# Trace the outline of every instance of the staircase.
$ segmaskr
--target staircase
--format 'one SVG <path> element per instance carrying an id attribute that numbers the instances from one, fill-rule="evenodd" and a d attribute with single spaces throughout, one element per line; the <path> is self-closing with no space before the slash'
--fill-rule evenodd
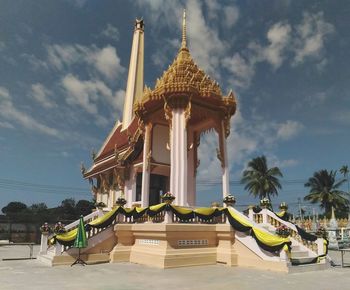
<path id="1" fill-rule="evenodd" d="M 284 224 L 291 232 L 290 241 L 292 242 L 290 256 L 284 249 L 274 252 L 270 252 L 261 248 L 254 237 L 248 232 L 233 231 L 224 210 L 221 215 L 209 220 L 195 216 L 185 221 L 180 219 L 170 211 L 161 211 L 155 215 L 149 217 L 147 213 L 137 216 L 127 216 L 117 211 L 111 212 L 105 215 L 101 210 L 92 213 L 83 218 L 85 223 L 94 223 L 98 222 L 102 225 L 100 217 L 108 215 L 113 218 L 107 226 L 98 228 L 90 227 L 87 232 L 88 247 L 83 249 L 82 258 L 89 263 L 96 263 L 122 261 L 128 261 L 133 258 L 132 249 L 147 253 L 157 245 L 161 245 L 159 240 L 159 234 L 154 234 L 156 229 L 164 228 L 165 242 L 170 243 L 166 240 L 168 227 L 176 224 L 185 229 L 186 225 L 198 227 L 207 225 L 209 235 L 218 235 L 219 245 L 204 240 L 209 237 L 204 235 L 201 239 L 212 246 L 206 248 L 214 255 L 212 258 L 214 263 L 224 261 L 229 254 L 231 262 L 225 264 L 288 272 L 300 272 L 324 269 L 328 268 L 329 264 L 324 256 L 324 244 L 322 238 L 315 241 L 310 241 L 300 236 L 295 225 L 281 219 L 266 208 L 256 214 L 250 209 L 248 217 L 230 206 L 229 210 L 243 223 L 249 224 L 253 228 L 274 237 L 276 228 Z M 41 250 L 38 256 L 39 260 L 50 266 L 61 265 L 68 265 L 73 263 L 77 254 L 77 249 L 62 245 L 56 241 L 56 245 L 47 246 L 47 242 L 52 237 L 43 235 L 42 237 Z M 78 227 L 79 220 L 64 227 L 68 233 Z M 168 244 L 164 249 L 171 249 L 178 255 L 176 246 Z M 194 253 L 199 249 L 193 247 L 185 251 Z M 141 231 L 149 231 L 144 237 L 139 238 Z M 217 252 L 221 254 L 215 258 L 216 253 L 215 247 L 218 247 Z M 152 248 L 144 249 L 145 245 Z M 179 235 L 183 240 L 183 233 Z M 190 242 L 196 242 L 188 238 Z"/>
<path id="2" fill-rule="evenodd" d="M 327 269 L 331 266 L 325 255 L 324 241 L 321 237 L 314 241 L 310 241 L 303 238 L 299 235 L 298 230 L 294 224 L 283 220 L 266 208 L 255 214 L 251 208 L 249 211 L 249 218 L 259 224 L 271 233 L 275 233 L 277 227 L 284 225 L 289 228 L 291 232 L 292 250 L 289 259 L 291 263 L 288 263 L 289 271 L 292 273 Z"/>
<path id="3" fill-rule="evenodd" d="M 114 221 L 112 224 L 106 227 L 97 229 L 98 228 L 92 228 L 87 231 L 87 237 L 89 241 L 88 246 L 82 250 L 84 260 L 91 263 L 96 263 L 109 262 L 109 254 L 116 242 L 116 238 L 113 229 Z M 78 250 L 69 246 L 64 246 L 57 242 L 53 245 L 48 245 L 47 241 L 52 240 L 53 235 L 48 236 L 42 235 L 41 242 L 41 249 L 37 257 L 38 260 L 50 266 L 65 265 L 73 263 L 78 252 Z M 104 214 L 102 210 L 96 210 L 96 211 L 84 217 L 84 223 L 86 224 L 100 217 Z M 77 220 L 72 223 L 65 226 L 66 233 L 78 227 L 80 220 Z"/>

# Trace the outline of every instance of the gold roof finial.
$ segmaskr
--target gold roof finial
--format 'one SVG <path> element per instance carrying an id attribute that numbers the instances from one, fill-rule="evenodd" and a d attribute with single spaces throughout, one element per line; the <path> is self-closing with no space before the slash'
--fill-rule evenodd
<path id="1" fill-rule="evenodd" d="M 184 8 L 183 15 L 182 32 L 182 40 L 181 49 L 187 49 L 186 32 L 186 11 Z"/>

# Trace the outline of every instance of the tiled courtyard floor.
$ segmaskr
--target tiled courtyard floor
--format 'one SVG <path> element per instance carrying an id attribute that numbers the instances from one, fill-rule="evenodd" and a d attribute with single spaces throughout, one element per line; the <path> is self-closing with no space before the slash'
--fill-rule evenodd
<path id="1" fill-rule="evenodd" d="M 328 270 L 293 274 L 278 273 L 267 271 L 259 271 L 247 268 L 241 268 L 235 267 L 231 268 L 221 265 L 161 270 L 128 263 L 89 265 L 85 267 L 80 266 L 68 267 L 70 266 L 49 267 L 36 260 L 1 261 L 3 258 L 24 257 L 29 255 L 29 248 L 23 246 L 19 247 L 0 247 L 0 290 L 16 289 L 21 290 L 33 289 L 58 290 L 72 289 L 76 290 L 91 289 L 100 289 L 104 290 L 115 289 L 163 289 L 168 290 L 175 289 L 182 290 L 189 289 L 214 290 L 225 289 L 272 290 L 276 289 L 311 290 L 350 290 L 350 268 L 334 267 Z M 340 256 L 338 252 L 329 253 L 336 262 L 340 264 Z M 39 250 L 36 245 L 34 255 Z"/>

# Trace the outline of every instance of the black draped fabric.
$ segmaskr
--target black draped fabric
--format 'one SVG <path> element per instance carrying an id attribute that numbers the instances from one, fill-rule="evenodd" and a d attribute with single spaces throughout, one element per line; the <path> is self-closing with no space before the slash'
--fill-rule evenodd
<path id="1" fill-rule="evenodd" d="M 182 213 L 175 208 L 176 207 L 170 206 L 170 209 L 176 217 L 182 221 L 190 220 L 190 219 L 194 218 L 194 212 L 192 211 L 188 213 Z"/>
<path id="2" fill-rule="evenodd" d="M 250 231 L 252 227 L 244 225 L 237 220 L 228 213 L 227 209 L 225 209 L 225 212 L 228 219 L 232 227 L 236 230 L 240 232 L 246 232 Z"/>
<path id="3" fill-rule="evenodd" d="M 290 217 L 289 212 L 288 214 L 286 210 L 283 215 L 284 216 L 281 216 L 274 212 L 273 213 L 275 216 L 283 220 L 288 222 L 289 220 L 289 215 Z"/>
<path id="4" fill-rule="evenodd" d="M 261 212 L 263 210 L 258 206 L 254 206 L 253 208 L 253 212 L 256 214 Z"/>
<path id="5" fill-rule="evenodd" d="M 147 214 L 151 217 L 152 217 L 163 211 L 166 207 L 167 204 L 165 204 L 161 206 L 156 209 L 151 209 L 151 208 L 150 206 L 147 210 Z"/>
<path id="6" fill-rule="evenodd" d="M 306 231 L 299 227 L 300 226 L 295 225 L 297 229 L 299 235 L 304 239 L 308 241 L 315 241 L 317 240 L 317 236 L 314 235 L 306 232 Z"/>
<path id="7" fill-rule="evenodd" d="M 291 247 L 292 243 L 290 242 L 281 243 L 281 244 L 273 246 L 270 246 L 261 242 L 255 234 L 253 230 L 251 231 L 251 235 L 256 241 L 259 246 L 260 247 L 266 251 L 273 253 L 275 253 L 281 251 L 286 244 L 288 246 L 288 250 L 289 252 L 291 251 Z"/>

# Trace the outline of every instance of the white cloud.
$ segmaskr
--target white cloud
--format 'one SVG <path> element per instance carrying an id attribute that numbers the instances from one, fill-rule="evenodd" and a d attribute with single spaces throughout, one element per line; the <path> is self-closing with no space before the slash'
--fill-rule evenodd
<path id="1" fill-rule="evenodd" d="M 87 0 L 67 0 L 68 2 L 73 4 L 78 7 L 81 8 L 89 1 Z"/>
<path id="2" fill-rule="evenodd" d="M 187 26 L 189 43 L 190 51 L 198 65 L 202 68 L 209 74 L 213 75 L 215 78 L 220 79 L 219 71 L 218 69 L 220 62 L 220 58 L 224 56 L 229 45 L 219 38 L 218 29 L 212 28 L 205 22 L 201 3 L 198 1 L 189 1 L 186 6 L 187 20 Z"/>
<path id="3" fill-rule="evenodd" d="M 223 8 L 224 12 L 224 16 L 225 21 L 224 23 L 226 27 L 230 28 L 234 26 L 238 20 L 239 18 L 239 9 L 235 6 L 227 6 Z"/>
<path id="4" fill-rule="evenodd" d="M 289 24 L 284 24 L 279 22 L 273 25 L 269 30 L 267 34 L 267 37 L 270 43 L 268 47 L 266 48 L 264 52 L 266 59 L 274 68 L 278 68 L 282 64 L 283 58 L 282 54 L 288 44 L 290 40 L 290 36 L 291 28 Z"/>
<path id="5" fill-rule="evenodd" d="M 0 121 L 0 127 L 10 129 L 14 129 L 14 126 L 8 122 L 5 121 L 5 122 Z"/>
<path id="6" fill-rule="evenodd" d="M 102 82 L 98 81 L 82 81 L 73 75 L 69 74 L 62 79 L 62 85 L 66 90 L 68 94 L 66 99 L 68 104 L 76 104 L 82 107 L 88 112 L 92 114 L 97 114 L 98 112 L 97 106 L 95 103 L 98 98 L 98 93 L 102 92 L 107 93 L 111 94 L 111 92 Z"/>
<path id="7" fill-rule="evenodd" d="M 140 1 L 135 2 L 140 6 L 147 11 L 147 14 L 154 27 L 153 32 L 165 26 L 175 31 L 178 35 L 178 41 L 181 37 L 182 11 L 181 6 L 186 8 L 187 34 L 188 44 L 192 55 L 196 63 L 209 74 L 219 80 L 221 78 L 219 69 L 220 59 L 225 56 L 225 52 L 229 48 L 229 44 L 222 40 L 219 36 L 219 25 L 214 27 L 215 22 L 206 22 L 204 19 L 204 13 L 206 9 L 209 17 L 222 19 L 222 25 L 234 25 L 235 19 L 239 14 L 238 10 L 233 10 L 233 5 L 227 6 L 219 5 L 219 2 L 211 1 L 201 2 L 196 0 L 190 1 L 168 1 L 156 0 Z M 169 55 L 173 55 L 173 53 L 168 53 L 162 46 L 155 54 L 153 61 L 164 60 L 165 63 L 170 63 Z M 234 15 L 225 15 L 226 8 L 228 8 L 228 12 L 232 12 Z"/>
<path id="8" fill-rule="evenodd" d="M 301 123 L 289 120 L 279 123 L 269 121 L 255 120 L 247 120 L 243 118 L 239 110 L 238 110 L 231 120 L 231 132 L 227 140 L 227 145 L 229 165 L 231 172 L 233 167 L 239 167 L 244 168 L 248 160 L 258 154 L 265 154 L 272 163 L 277 165 L 282 168 L 294 166 L 298 164 L 298 160 L 292 159 L 280 160 L 272 153 L 273 149 L 281 142 L 295 137 L 303 127 Z M 218 148 L 218 138 L 216 132 L 212 132 L 202 136 L 198 154 L 199 154 L 200 164 L 198 175 L 198 180 L 208 179 L 208 175 L 213 180 L 219 180 L 221 176 L 221 167 L 216 155 L 216 148 Z"/>
<path id="9" fill-rule="evenodd" d="M 286 122 L 278 125 L 277 134 L 277 138 L 279 138 L 283 140 L 287 140 L 295 136 L 302 130 L 304 126 L 299 122 L 297 121 L 287 120 Z"/>
<path id="10" fill-rule="evenodd" d="M 121 113 L 125 95 L 125 93 L 123 90 L 119 90 L 114 93 L 112 91 L 105 83 L 99 80 L 86 80 L 88 81 L 81 80 L 72 74 L 68 74 L 63 78 L 61 82 L 62 86 L 67 92 L 66 99 L 67 103 L 73 105 L 78 105 L 87 112 L 95 116 L 96 120 L 96 124 L 100 126 L 104 126 L 108 124 L 108 120 L 99 113 L 98 107 L 98 103 L 102 102 L 115 109 L 113 110 Z"/>
<path id="11" fill-rule="evenodd" d="M 100 50 L 97 50 L 92 53 L 91 52 L 87 55 L 87 59 L 90 64 L 94 65 L 96 69 L 106 77 L 111 80 L 118 77 L 118 73 L 124 73 L 125 69 L 121 66 L 120 62 L 120 58 L 117 55 L 116 50 L 113 46 L 108 46 Z"/>
<path id="12" fill-rule="evenodd" d="M 255 74 L 255 68 L 258 63 L 265 62 L 270 64 L 274 70 L 278 69 L 289 57 L 293 57 L 291 64 L 296 65 L 301 64 L 307 58 L 319 58 L 323 51 L 325 41 L 329 34 L 334 33 L 334 26 L 324 20 L 323 13 L 321 12 L 314 14 L 304 13 L 303 19 L 301 23 L 294 26 L 285 21 L 280 21 L 270 26 L 266 34 L 267 46 L 256 41 L 251 41 L 245 49 L 240 52 L 236 52 L 232 57 L 224 57 L 220 63 L 232 74 L 231 83 L 238 87 L 245 88 L 249 87 L 252 80 Z M 327 59 L 324 58 L 316 64 L 316 68 L 322 72 L 327 64 Z"/>
<path id="13" fill-rule="evenodd" d="M 134 2 L 143 9 L 146 9 L 145 14 L 149 20 L 153 23 L 158 25 L 154 27 L 155 30 L 160 28 L 160 26 L 166 26 L 169 28 L 171 28 L 179 22 L 179 19 L 181 19 L 182 11 L 181 7 L 183 7 L 181 1 L 171 0 L 173 1 L 163 0 L 138 0 Z"/>
<path id="14" fill-rule="evenodd" d="M 107 38 L 111 39 L 115 41 L 118 41 L 119 39 L 119 30 L 114 26 L 109 23 L 108 23 L 106 27 L 101 33 L 101 35 Z"/>
<path id="15" fill-rule="evenodd" d="M 13 121 L 25 128 L 31 130 L 46 134 L 52 136 L 56 137 L 61 138 L 60 132 L 56 129 L 48 126 L 39 122 L 29 115 L 24 112 L 19 110 L 14 106 L 11 95 L 7 89 L 3 87 L 0 87 L 0 116 L 10 121 Z"/>
<path id="16" fill-rule="evenodd" d="M 120 64 L 120 59 L 117 53 L 115 48 L 109 45 L 105 47 L 100 49 L 93 45 L 89 47 L 80 45 L 61 45 L 55 44 L 53 45 L 47 46 L 48 62 L 54 67 L 59 70 L 61 70 L 66 66 L 70 66 L 74 64 L 89 64 L 96 70 L 104 76 L 110 80 L 115 79 L 125 72 L 125 68 Z"/>
<path id="17" fill-rule="evenodd" d="M 281 66 L 285 57 L 284 55 L 290 42 L 291 28 L 289 24 L 278 22 L 271 26 L 267 32 L 266 37 L 269 42 L 269 44 L 265 46 L 253 41 L 249 43 L 247 50 L 241 53 L 236 52 L 232 57 L 223 57 L 220 64 L 227 69 L 232 75 L 229 79 L 229 82 L 236 87 L 245 88 L 249 87 L 254 76 L 256 64 L 260 62 L 267 62 L 275 69 Z"/>
<path id="18" fill-rule="evenodd" d="M 57 106 L 58 105 L 47 97 L 53 94 L 52 93 L 52 92 L 46 88 L 46 87 L 39 83 L 38 83 L 31 85 L 31 96 L 44 107 L 47 108 L 52 108 Z"/>
<path id="19" fill-rule="evenodd" d="M 226 68 L 228 71 L 232 73 L 233 77 L 229 79 L 229 82 L 236 87 L 248 87 L 255 73 L 254 65 L 251 63 L 245 60 L 239 53 L 235 53 L 233 57 L 231 58 L 227 57 L 222 60 L 222 66 Z"/>
<path id="20" fill-rule="evenodd" d="M 255 42 L 251 42 L 248 47 L 252 52 L 250 56 L 251 60 L 254 63 L 266 61 L 275 69 L 276 69 L 282 65 L 284 58 L 284 54 L 287 48 L 291 38 L 291 29 L 290 25 L 286 23 L 278 22 L 271 26 L 266 35 L 269 42 L 268 46 L 264 46 Z"/>
<path id="21" fill-rule="evenodd" d="M 266 156 L 269 167 L 278 167 L 281 169 L 289 167 L 293 167 L 299 164 L 300 163 L 299 160 L 293 159 L 287 159 L 281 160 L 276 156 L 273 154 L 270 153 Z"/>
<path id="22" fill-rule="evenodd" d="M 343 109 L 345 110 L 339 110 L 331 115 L 331 119 L 341 124 L 346 125 L 350 125 L 350 110 Z M 335 131 L 335 129 L 332 130 Z"/>
<path id="23" fill-rule="evenodd" d="M 325 21 L 324 18 L 323 12 L 312 14 L 305 12 L 303 15 L 303 19 L 301 24 L 296 27 L 297 33 L 295 40 L 295 53 L 294 64 L 299 64 L 303 62 L 306 58 L 311 57 L 318 57 L 322 52 L 324 47 L 324 43 L 329 34 L 333 33 L 335 29 L 333 25 Z"/>
<path id="24" fill-rule="evenodd" d="M 152 54 L 151 58 L 154 64 L 159 67 L 162 68 L 169 64 L 169 55 L 174 54 L 174 50 L 175 52 L 180 46 L 180 40 L 178 39 L 165 39 L 164 41 L 164 45 L 158 48 L 156 52 Z"/>
<path id="25" fill-rule="evenodd" d="M 30 68 L 34 70 L 43 69 L 47 69 L 49 68 L 48 63 L 44 61 L 39 59 L 39 58 L 32 54 L 31 54 L 24 53 L 19 56 L 22 58 L 30 64 Z"/>
<path id="26" fill-rule="evenodd" d="M 5 50 L 6 46 L 5 42 L 4 41 L 0 41 L 0 51 Z"/>

